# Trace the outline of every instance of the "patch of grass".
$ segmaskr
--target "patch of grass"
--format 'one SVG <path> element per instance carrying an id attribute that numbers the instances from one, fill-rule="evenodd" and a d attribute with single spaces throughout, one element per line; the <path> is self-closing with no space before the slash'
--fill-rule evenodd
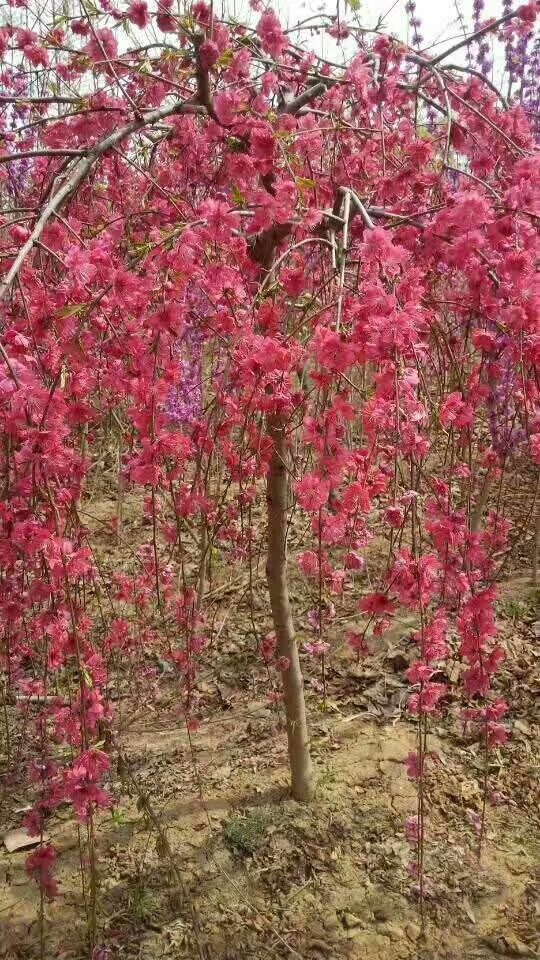
<path id="1" fill-rule="evenodd" d="M 499 613 L 506 618 L 515 622 L 526 619 L 530 616 L 531 608 L 531 603 L 524 600 L 514 599 L 504 599 L 498 605 Z"/>
<path id="2" fill-rule="evenodd" d="M 337 785 L 338 780 L 336 772 L 328 766 L 325 766 L 319 771 L 315 786 L 315 797 L 321 797 L 325 794 L 326 790 L 330 790 Z"/>
<path id="3" fill-rule="evenodd" d="M 136 918 L 144 923 L 152 918 L 155 908 L 154 895 L 150 889 L 142 883 L 136 882 L 129 892 L 128 897 L 128 906 L 130 911 Z"/>
<path id="4" fill-rule="evenodd" d="M 262 844 L 266 831 L 275 818 L 274 812 L 268 809 L 261 808 L 239 816 L 229 818 L 223 825 L 223 838 L 231 853 L 246 857 L 254 855 Z"/>

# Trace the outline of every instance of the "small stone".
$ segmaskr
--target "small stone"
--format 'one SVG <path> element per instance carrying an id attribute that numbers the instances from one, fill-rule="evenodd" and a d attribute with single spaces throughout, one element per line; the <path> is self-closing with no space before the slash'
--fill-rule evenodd
<path id="1" fill-rule="evenodd" d="M 391 651 L 384 660 L 392 666 L 395 673 L 403 673 L 410 665 L 409 659 L 400 651 Z"/>
<path id="2" fill-rule="evenodd" d="M 325 942 L 318 939 L 311 939 L 309 943 L 309 947 L 311 951 L 315 951 L 319 954 L 323 954 L 325 956 L 332 953 L 332 947 L 325 943 Z"/>
<path id="3" fill-rule="evenodd" d="M 111 891 L 116 888 L 120 889 L 119 878 L 114 875 L 109 876 L 103 876 L 100 880 L 100 888 L 104 891 Z M 76 876 L 72 879 L 76 880 Z"/>
<path id="4" fill-rule="evenodd" d="M 500 956 L 523 957 L 532 957 L 534 955 L 526 944 L 521 941 L 511 933 L 501 936 L 489 935 L 482 938 L 484 943 L 494 952 Z"/>
<path id="5" fill-rule="evenodd" d="M 408 923 L 405 928 L 405 932 L 408 938 L 412 942 L 416 942 L 420 938 L 421 932 L 421 928 L 417 925 L 413 923 Z"/>
<path id="6" fill-rule="evenodd" d="M 16 852 L 22 850 L 30 849 L 40 844 L 40 836 L 30 835 L 26 829 L 22 828 L 7 831 L 2 839 L 6 850 L 10 853 Z M 49 835 L 43 835 L 43 842 L 48 841 Z"/>
<path id="7" fill-rule="evenodd" d="M 340 928 L 340 924 L 337 915 L 333 912 L 329 912 L 328 915 L 324 916 L 322 920 L 322 924 L 325 930 L 330 933 L 337 932 Z"/>
<path id="8" fill-rule="evenodd" d="M 346 904 L 346 910 L 355 915 L 362 915 L 366 907 L 366 890 L 360 887 L 356 889 L 354 895 L 347 899 Z"/>
<path id="9" fill-rule="evenodd" d="M 389 920 L 391 915 L 391 912 L 387 906 L 382 905 L 373 909 L 373 915 L 377 923 L 383 923 Z"/>
<path id="10" fill-rule="evenodd" d="M 397 924 L 391 921 L 382 924 L 378 927 L 377 932 L 382 935 L 387 937 L 392 941 L 402 941 L 405 936 L 404 930 Z"/>
<path id="11" fill-rule="evenodd" d="M 231 774 L 231 767 L 229 764 L 225 764 L 217 769 L 216 770 L 213 775 L 213 780 L 221 782 L 223 780 L 230 778 Z"/>
<path id="12" fill-rule="evenodd" d="M 363 921 L 359 918 L 353 914 L 346 912 L 342 913 L 342 922 L 346 929 L 350 930 L 356 928 L 363 926 Z"/>
<path id="13" fill-rule="evenodd" d="M 14 887 L 19 887 L 24 886 L 30 883 L 28 875 L 24 874 L 22 875 L 16 876 L 11 880 L 10 885 Z"/>
<path id="14" fill-rule="evenodd" d="M 526 944 L 510 933 L 504 936 L 503 940 L 505 948 L 505 953 L 507 956 L 532 957 L 533 953 Z"/>

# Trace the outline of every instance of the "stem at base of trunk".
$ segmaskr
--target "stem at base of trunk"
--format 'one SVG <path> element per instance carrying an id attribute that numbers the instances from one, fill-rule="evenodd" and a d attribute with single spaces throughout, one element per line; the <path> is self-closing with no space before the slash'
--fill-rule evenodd
<path id="1" fill-rule="evenodd" d="M 313 794 L 313 776 L 306 716 L 303 682 L 288 593 L 286 547 L 288 512 L 288 483 L 286 463 L 285 423 L 278 417 L 273 417 L 267 426 L 274 446 L 267 478 L 268 545 L 266 570 L 276 641 L 277 656 L 286 658 L 289 663 L 288 669 L 282 671 L 282 677 L 288 741 L 292 796 L 299 801 L 309 801 Z"/>

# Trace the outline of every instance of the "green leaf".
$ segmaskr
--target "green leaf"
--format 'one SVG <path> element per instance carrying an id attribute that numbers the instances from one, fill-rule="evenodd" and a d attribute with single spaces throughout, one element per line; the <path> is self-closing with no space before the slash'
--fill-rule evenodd
<path id="1" fill-rule="evenodd" d="M 310 190 L 315 189 L 316 185 L 315 181 L 311 179 L 302 177 L 296 177 L 296 182 L 297 186 L 301 189 L 306 189 Z"/>
<path id="2" fill-rule="evenodd" d="M 192 16 L 188 14 L 187 14 L 179 19 L 179 25 L 182 30 L 186 32 L 193 30 L 196 26 L 196 22 Z"/>
<path id="3" fill-rule="evenodd" d="M 232 191 L 232 196 L 233 202 L 235 206 L 244 207 L 245 205 L 245 199 L 243 195 L 233 183 L 231 193 Z"/>
<path id="4" fill-rule="evenodd" d="M 246 146 L 244 142 L 238 137 L 229 137 L 226 142 L 228 147 L 231 152 L 236 153 L 242 153 L 246 151 Z"/>
<path id="5" fill-rule="evenodd" d="M 67 305 L 59 310 L 57 312 L 57 318 L 67 318 L 76 315 L 85 311 L 87 305 L 83 303 L 84 304 L 79 304 Z"/>
<path id="6" fill-rule="evenodd" d="M 226 50 L 219 58 L 218 62 L 220 66 L 227 67 L 233 62 L 234 55 L 232 50 Z"/>

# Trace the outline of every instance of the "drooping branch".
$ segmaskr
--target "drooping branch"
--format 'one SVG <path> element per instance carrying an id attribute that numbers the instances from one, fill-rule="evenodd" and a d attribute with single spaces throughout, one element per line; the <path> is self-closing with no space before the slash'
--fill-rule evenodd
<path id="1" fill-rule="evenodd" d="M 185 113 L 207 113 L 203 106 L 188 101 L 184 101 L 151 111 L 114 131 L 87 152 L 75 165 L 58 191 L 52 196 L 39 217 L 30 235 L 19 251 L 12 265 L 0 286 L 0 301 L 7 295 L 13 282 L 17 277 L 28 255 L 37 242 L 52 216 L 57 213 L 68 198 L 80 187 L 100 158 L 134 133 L 142 129 L 153 125 L 168 117 Z"/>
<path id="2" fill-rule="evenodd" d="M 49 149 L 38 149 L 21 151 L 16 153 L 0 155 L 0 164 L 5 164 L 16 161 L 29 158 L 46 157 L 52 158 L 59 157 L 78 157 L 85 156 L 85 151 L 81 149 L 69 149 L 71 148 L 59 149 L 51 148 Z"/>
<path id="3" fill-rule="evenodd" d="M 298 113 L 302 108 L 311 103 L 326 92 L 328 84 L 323 82 L 319 82 L 309 88 L 285 106 L 283 112 L 287 114 L 294 115 Z"/>
<path id="4" fill-rule="evenodd" d="M 435 57 L 425 61 L 433 67 L 457 51 L 491 33 L 494 33 L 497 28 L 522 15 L 519 8 L 497 19 L 491 20 L 481 28 L 458 42 Z"/>

